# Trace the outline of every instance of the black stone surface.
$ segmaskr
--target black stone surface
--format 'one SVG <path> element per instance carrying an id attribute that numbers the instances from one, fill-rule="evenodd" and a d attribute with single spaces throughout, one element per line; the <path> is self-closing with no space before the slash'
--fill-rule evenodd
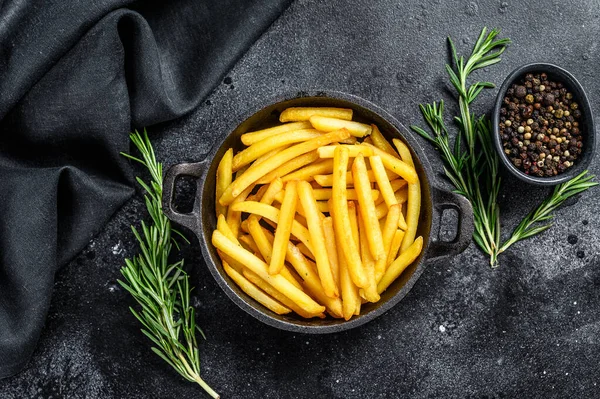
<path id="1" fill-rule="evenodd" d="M 183 250 L 197 288 L 192 302 L 198 307 L 198 321 L 208 337 L 201 347 L 204 379 L 225 398 L 372 398 L 405 397 L 417 398 L 600 397 L 600 247 L 598 190 L 594 190 L 557 212 L 555 227 L 543 235 L 515 245 L 501 257 L 501 266 L 493 271 L 474 245 L 450 262 L 430 264 L 409 295 L 390 312 L 360 328 L 335 335 L 317 336 L 295 335 L 267 327 L 240 310 L 224 296 L 205 268 L 196 244 Z M 417 104 L 442 98 L 451 103 L 444 66 L 446 59 L 445 35 L 452 35 L 462 53 L 468 52 L 483 25 L 499 27 L 514 41 L 500 64 L 480 72 L 481 77 L 499 84 L 516 65 L 537 61 L 553 62 L 573 72 L 587 91 L 595 113 L 599 115 L 600 86 L 598 80 L 600 21 L 600 4 L 597 0 L 577 1 L 379 1 L 296 1 L 252 48 L 202 106 L 183 119 L 151 129 L 158 156 L 167 164 L 200 159 L 223 130 L 229 115 L 243 113 L 250 105 L 287 89 L 326 88 L 355 94 L 377 103 L 406 124 L 421 123 Z M 198 387 L 186 382 L 149 351 L 149 345 L 127 307 L 133 302 L 116 283 L 123 260 L 137 251 L 128 226 L 145 214 L 139 194 L 124 207 L 78 257 L 59 272 L 45 332 L 26 371 L 0 382 L 0 398 L 151 398 L 206 397 Z M 509 231 L 523 214 L 544 197 L 548 189 L 531 187 L 507 177 L 501 201 L 505 231 Z M 495 90 L 483 94 L 474 109 L 479 112 L 491 110 Z M 435 168 L 442 167 L 434 150 L 422 143 Z M 598 158 L 590 169 L 598 173 Z"/>

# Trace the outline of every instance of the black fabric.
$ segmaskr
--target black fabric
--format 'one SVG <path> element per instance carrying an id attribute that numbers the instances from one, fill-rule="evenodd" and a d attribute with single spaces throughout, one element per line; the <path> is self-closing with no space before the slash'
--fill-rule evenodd
<path id="1" fill-rule="evenodd" d="M 221 0 L 152 2 L 39 0 L 35 1 L 0 1 L 0 217 L 0 378 L 10 376 L 23 368 L 32 352 L 42 329 L 52 293 L 53 280 L 56 269 L 77 254 L 133 192 L 132 174 L 128 163 L 118 152 L 129 150 L 128 132 L 133 128 L 140 128 L 178 117 L 193 109 L 220 81 L 231 66 L 284 9 L 290 0 Z"/>

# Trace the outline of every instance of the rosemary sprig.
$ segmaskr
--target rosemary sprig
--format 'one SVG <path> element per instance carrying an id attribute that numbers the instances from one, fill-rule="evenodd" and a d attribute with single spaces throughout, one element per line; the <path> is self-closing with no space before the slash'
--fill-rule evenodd
<path id="1" fill-rule="evenodd" d="M 420 106 L 422 114 L 434 134 L 433 137 L 417 126 L 412 126 L 413 130 L 433 143 L 441 153 L 441 157 L 445 163 L 444 170 L 446 175 L 455 187 L 457 192 L 465 196 L 473 205 L 475 228 L 474 239 L 483 251 L 489 255 L 491 264 L 496 266 L 498 250 L 500 246 L 500 211 L 497 201 L 501 180 L 498 174 L 499 159 L 493 149 L 490 134 L 492 124 L 484 117 L 477 118 L 470 111 L 470 104 L 474 101 L 484 88 L 494 88 L 491 82 L 477 82 L 469 86 L 467 82 L 471 72 L 500 62 L 500 56 L 510 42 L 508 38 L 495 40 L 500 31 L 494 29 L 487 34 L 487 29 L 483 28 L 469 58 L 459 57 L 453 42 L 448 38 L 455 67 L 446 64 L 446 70 L 452 83 L 458 94 L 460 116 L 454 117 L 461 133 L 456 138 L 452 151 L 443 117 L 443 102 Z"/>
<path id="2" fill-rule="evenodd" d="M 559 207 L 568 199 L 594 186 L 599 184 L 592 181 L 595 176 L 590 174 L 585 170 L 577 176 L 566 182 L 555 187 L 551 195 L 544 200 L 539 206 L 525 217 L 514 230 L 510 238 L 500 248 L 499 253 L 503 252 L 514 243 L 540 233 L 551 227 L 554 223 L 549 223 L 541 225 L 537 225 L 538 223 L 548 221 L 553 219 L 553 211 Z"/>
<path id="3" fill-rule="evenodd" d="M 178 234 L 186 241 L 184 237 L 172 228 L 169 220 L 162 211 L 162 164 L 157 161 L 151 143 L 145 130 L 141 136 L 137 131 L 129 135 L 131 140 L 141 154 L 141 159 L 127 154 L 121 153 L 126 157 L 142 164 L 147 168 L 151 176 L 151 182 L 147 185 L 140 177 L 135 178 L 146 192 L 145 203 L 152 220 L 150 226 L 141 221 L 141 233 L 132 225 L 132 231 L 140 245 L 141 254 L 125 260 L 126 265 L 120 270 L 126 282 L 118 281 L 133 297 L 141 307 L 140 312 L 130 307 L 131 311 L 143 326 L 142 331 L 155 345 L 152 350 L 186 379 L 197 383 L 213 398 L 220 397 L 200 376 L 200 363 L 196 333 L 197 329 L 204 338 L 203 333 L 195 323 L 195 310 L 190 304 L 190 294 L 189 277 L 183 269 L 183 259 L 169 264 L 169 257 L 174 244 L 178 249 L 178 243 L 172 238 L 172 233 Z"/>
<path id="4" fill-rule="evenodd" d="M 444 102 L 420 105 L 420 109 L 427 124 L 433 133 L 433 136 L 418 126 L 410 126 L 413 130 L 432 143 L 439 151 L 444 164 L 444 173 L 455 187 L 455 191 L 465 196 L 472 204 L 474 216 L 474 240 L 481 249 L 490 256 L 490 262 L 493 268 L 498 265 L 498 256 L 516 242 L 540 233 L 549 228 L 552 224 L 538 225 L 553 218 L 552 212 L 569 198 L 582 192 L 598 184 L 591 181 L 594 177 L 585 171 L 571 180 L 556 187 L 550 196 L 522 220 L 507 241 L 501 244 L 500 217 L 500 209 L 497 201 L 501 185 L 501 179 L 499 173 L 499 158 L 493 147 L 491 122 L 484 116 L 477 118 L 470 112 L 469 105 L 474 101 L 484 88 L 494 88 L 491 82 L 477 82 L 468 87 L 467 80 L 472 71 L 499 63 L 499 57 L 510 42 L 508 38 L 495 40 L 500 31 L 493 30 L 488 34 L 487 29 L 483 28 L 468 60 L 458 56 L 452 40 L 448 38 L 455 67 L 446 64 L 446 70 L 454 87 L 458 94 L 460 113 L 455 119 L 460 131 L 452 149 L 443 116 Z"/>

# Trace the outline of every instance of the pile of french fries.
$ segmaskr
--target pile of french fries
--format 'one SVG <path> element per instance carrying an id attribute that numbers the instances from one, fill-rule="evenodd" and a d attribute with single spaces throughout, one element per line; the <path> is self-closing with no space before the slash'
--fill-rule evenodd
<path id="1" fill-rule="evenodd" d="M 360 314 L 362 303 L 379 301 L 381 295 L 421 253 L 424 238 L 416 237 L 421 203 L 421 189 L 410 151 L 401 140 L 393 139 L 394 148 L 384 137 L 376 126 L 352 121 L 353 110 L 340 108 L 287 108 L 280 115 L 281 125 L 243 134 L 240 139 L 246 148 L 234 155 L 232 147 L 225 153 L 218 167 L 216 177 L 216 203 L 217 227 L 212 237 L 226 273 L 248 295 L 277 314 L 295 313 L 306 318 L 330 316 L 347 320 Z"/>

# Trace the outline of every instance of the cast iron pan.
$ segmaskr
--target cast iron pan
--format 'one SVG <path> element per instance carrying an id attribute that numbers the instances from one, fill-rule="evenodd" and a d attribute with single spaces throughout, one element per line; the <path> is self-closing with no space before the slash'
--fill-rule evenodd
<path id="1" fill-rule="evenodd" d="M 167 216 L 173 221 L 193 231 L 198 238 L 206 264 L 217 282 L 228 296 L 242 309 L 259 320 L 274 327 L 295 332 L 319 334 L 338 332 L 359 326 L 382 314 L 400 301 L 409 291 L 423 272 L 427 261 L 457 255 L 469 245 L 473 231 L 473 218 L 471 205 L 464 197 L 436 187 L 432 182 L 434 174 L 422 151 L 412 134 L 394 118 L 376 105 L 358 97 L 337 92 L 321 91 L 312 93 L 302 92 L 280 96 L 266 105 L 238 119 L 234 126 L 220 137 L 216 137 L 217 142 L 202 162 L 176 164 L 167 171 L 164 181 L 163 208 Z M 352 108 L 355 120 L 377 124 L 386 139 L 401 138 L 411 149 L 422 187 L 422 206 L 418 234 L 424 237 L 424 247 L 422 253 L 382 295 L 380 302 L 363 304 L 360 315 L 348 321 L 330 318 L 307 320 L 293 314 L 278 315 L 265 308 L 247 295 L 226 275 L 216 251 L 211 242 L 212 233 L 216 227 L 215 204 L 215 175 L 218 164 L 227 149 L 233 147 L 236 152 L 242 148 L 240 137 L 242 133 L 276 125 L 280 112 L 286 108 L 300 106 L 320 106 Z M 176 210 L 173 203 L 174 186 L 176 179 L 181 176 L 197 177 L 197 196 L 191 213 L 183 214 Z M 454 209 L 458 214 L 457 235 L 451 242 L 444 242 L 436 239 L 440 219 L 444 209 Z"/>

